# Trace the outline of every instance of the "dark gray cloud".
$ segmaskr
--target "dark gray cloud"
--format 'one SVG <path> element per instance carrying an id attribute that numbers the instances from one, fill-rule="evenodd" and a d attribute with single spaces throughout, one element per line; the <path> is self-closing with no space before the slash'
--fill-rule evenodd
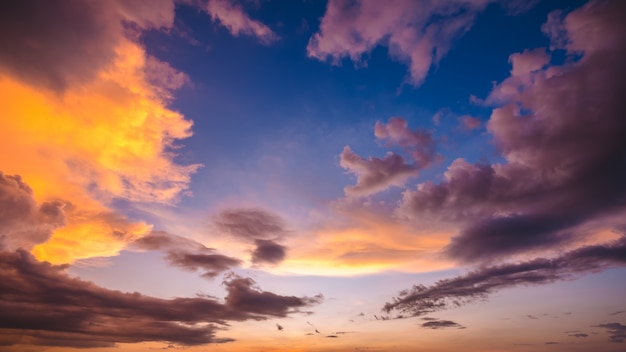
<path id="1" fill-rule="evenodd" d="M 422 224 L 450 223 L 461 229 L 445 251 L 449 257 L 464 262 L 487 262 L 571 242 L 585 235 L 591 227 L 604 228 L 620 225 L 615 221 L 626 211 L 626 162 L 626 121 L 623 117 L 626 110 L 626 102 L 621 94 L 626 88 L 626 42 L 622 39 L 626 34 L 626 24 L 622 19 L 626 13 L 626 4 L 619 1 L 593 1 L 563 18 L 552 19 L 543 29 L 552 36 L 563 35 L 565 40 L 557 40 L 568 53 L 579 57 L 560 66 L 542 67 L 550 59 L 544 50 L 532 50 L 511 56 L 513 65 L 511 76 L 496 86 L 486 101 L 496 106 L 487 125 L 495 144 L 507 161 L 499 164 L 471 163 L 458 159 L 452 163 L 439 184 L 428 182 L 418 185 L 415 190 L 405 192 L 398 212 Z"/>
<path id="2" fill-rule="evenodd" d="M 247 208 L 236 208 L 222 211 L 213 217 L 213 224 L 222 232 L 237 238 L 253 241 L 259 239 L 275 239 L 284 236 L 287 232 L 287 228 L 285 222 L 278 216 L 261 209 Z"/>
<path id="3" fill-rule="evenodd" d="M 609 314 L 609 315 L 613 316 L 621 314 L 625 312 L 626 311 L 616 311 Z"/>
<path id="4" fill-rule="evenodd" d="M 579 338 L 585 338 L 589 336 L 588 334 L 584 333 L 575 333 L 567 335 L 569 336 Z"/>
<path id="5" fill-rule="evenodd" d="M 68 85 L 88 81 L 115 58 L 115 48 L 130 29 L 168 28 L 172 26 L 174 15 L 174 3 L 170 0 L 160 0 L 147 3 L 139 1 L 89 1 L 71 0 L 56 2 L 43 0 L 0 1 L 0 47 L 7 49 L 0 51 L 0 75 L 8 74 L 16 76 L 30 83 L 62 92 Z"/>
<path id="6" fill-rule="evenodd" d="M 60 201 L 50 201 L 39 204 L 34 200 L 32 189 L 17 175 L 4 175 L 0 170 L 0 249 L 4 248 L 12 250 L 19 248 L 30 250 L 34 245 L 45 242 L 56 228 L 64 226 L 66 222 L 65 208 L 70 205 Z"/>
<path id="7" fill-rule="evenodd" d="M 491 294 L 502 289 L 521 286 L 545 284 L 560 280 L 572 279 L 586 273 L 596 272 L 612 266 L 626 266 L 626 236 L 610 244 L 604 245 L 587 246 L 565 253 L 557 258 L 539 258 L 524 262 L 503 264 L 494 266 L 482 267 L 463 275 L 448 279 L 441 280 L 430 286 L 416 285 L 409 289 L 401 291 L 392 301 L 385 304 L 383 310 L 387 312 L 396 311 L 414 316 L 418 316 L 441 310 L 457 307 L 479 300 L 485 299 Z"/>
<path id="8" fill-rule="evenodd" d="M 160 231 L 154 231 L 149 234 L 133 242 L 130 246 L 132 248 L 146 250 L 159 250 L 165 253 L 165 259 L 170 265 L 192 271 L 200 270 L 205 272 L 201 276 L 211 279 L 218 275 L 242 264 L 241 260 L 217 253 L 215 249 L 209 248 L 200 243 L 190 239 Z"/>
<path id="9" fill-rule="evenodd" d="M 277 264 L 281 262 L 285 259 L 286 255 L 286 247 L 278 244 L 276 242 L 269 240 L 256 240 L 255 243 L 256 247 L 252 254 L 252 262 L 256 264 L 261 264 L 265 263 L 270 264 Z"/>
<path id="10" fill-rule="evenodd" d="M 37 261 L 27 252 L 19 250 L 15 252 L 0 252 L 0 335 L 6 343 L 13 344 L 21 341 L 36 345 L 82 347 L 97 347 L 112 346 L 118 343 L 131 343 L 149 341 L 162 341 L 186 345 L 227 342 L 232 339 L 215 337 L 216 331 L 221 330 L 231 321 L 260 320 L 270 317 L 283 317 L 322 301 L 320 296 L 308 297 L 282 296 L 257 289 L 253 280 L 232 275 L 223 282 L 228 291 L 223 303 L 209 297 L 163 299 L 143 295 L 139 293 L 125 293 L 100 287 L 92 283 L 68 276 L 65 272 L 66 266 L 57 266 Z"/>
<path id="11" fill-rule="evenodd" d="M 214 278 L 221 273 L 229 270 L 242 264 L 241 260 L 223 255 L 219 254 L 193 253 L 174 251 L 169 251 L 166 256 L 166 259 L 171 265 L 187 269 L 192 271 L 201 270 L 205 272 L 201 275 L 206 278 Z"/>
<path id="12" fill-rule="evenodd" d="M 613 322 L 615 323 L 609 323 L 596 325 L 596 327 L 605 328 L 610 335 L 611 342 L 619 343 L 623 343 L 626 339 L 626 325 L 619 323 Z"/>
<path id="13" fill-rule="evenodd" d="M 256 264 L 278 264 L 286 258 L 287 248 L 277 242 L 289 233 L 287 226 L 283 220 L 278 216 L 260 209 L 252 209 L 240 208 L 238 209 L 227 209 L 213 216 L 213 223 L 218 230 L 226 234 L 253 244 L 254 248 L 252 252 L 252 262 Z"/>
<path id="14" fill-rule="evenodd" d="M 300 308 L 311 306 L 322 302 L 323 296 L 319 294 L 313 297 L 280 296 L 271 292 L 264 292 L 256 289 L 254 280 L 234 275 L 230 275 L 224 283 L 228 293 L 225 299 L 225 305 L 235 311 L 243 311 L 250 315 L 254 314 L 261 319 L 265 316 L 285 317 L 288 313 L 300 312 Z"/>
<path id="15" fill-rule="evenodd" d="M 420 325 L 424 328 L 435 329 L 453 328 L 464 329 L 465 327 L 453 321 L 447 320 L 434 320 L 432 321 L 428 321 Z"/>

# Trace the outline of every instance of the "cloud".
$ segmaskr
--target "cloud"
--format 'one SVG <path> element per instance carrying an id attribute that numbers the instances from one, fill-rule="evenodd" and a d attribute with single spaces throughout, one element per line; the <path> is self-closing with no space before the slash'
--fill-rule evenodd
<path id="1" fill-rule="evenodd" d="M 430 132 L 421 129 L 411 130 L 408 127 L 408 123 L 405 119 L 398 117 L 391 117 L 386 125 L 377 120 L 374 130 L 375 137 L 382 140 L 386 140 L 389 147 L 396 145 L 400 146 L 414 159 L 416 168 L 422 169 L 430 165 L 433 161 L 435 157 L 435 142 Z"/>
<path id="2" fill-rule="evenodd" d="M 56 228 L 64 226 L 66 222 L 65 203 L 58 201 L 44 202 L 39 205 L 33 197 L 32 189 L 18 176 L 4 175 L 0 170 L 0 249 L 11 250 L 19 248 L 30 250 L 34 245 L 45 242 Z"/>
<path id="3" fill-rule="evenodd" d="M 237 238 L 246 240 L 267 239 L 275 239 L 284 236 L 287 232 L 285 221 L 278 216 L 261 209 L 245 208 L 225 209 L 212 217 L 212 221 L 218 230 Z"/>
<path id="4" fill-rule="evenodd" d="M 401 156 L 393 153 L 390 153 L 383 158 L 371 157 L 367 159 L 362 158 L 352 151 L 347 145 L 340 155 L 340 165 L 357 176 L 357 185 L 347 186 L 344 190 L 347 196 L 365 196 L 377 193 L 386 189 L 392 186 L 403 186 L 408 178 L 416 176 L 418 171 L 413 165 L 407 164 Z"/>
<path id="5" fill-rule="evenodd" d="M 228 293 L 223 304 L 213 298 L 201 297 L 164 299 L 147 296 L 137 293 L 125 293 L 100 287 L 92 283 L 68 276 L 64 271 L 67 267 L 37 261 L 27 252 L 20 250 L 14 252 L 0 252 L 0 335 L 14 337 L 8 344 L 19 343 L 52 346 L 87 347 L 98 347 L 113 346 L 117 343 L 134 343 L 148 341 L 164 341 L 185 345 L 197 345 L 232 341 L 231 339 L 214 337 L 217 330 L 221 330 L 229 321 L 260 320 L 270 317 L 283 317 L 321 301 L 321 297 L 304 297 L 282 296 L 254 288 L 254 280 L 233 276 L 224 281 Z"/>
<path id="6" fill-rule="evenodd" d="M 435 320 L 431 321 L 428 321 L 420 325 L 424 328 L 427 328 L 435 330 L 437 329 L 452 328 L 464 329 L 465 327 L 453 321 L 447 320 Z"/>
<path id="7" fill-rule="evenodd" d="M 183 237 L 170 234 L 160 231 L 154 231 L 149 234 L 133 242 L 129 247 L 145 250 L 163 250 L 166 254 L 165 259 L 171 265 L 191 271 L 204 270 L 202 276 L 210 279 L 214 278 L 218 275 L 242 264 L 241 260 L 216 253 L 215 249 L 209 248 L 198 242 Z"/>
<path id="8" fill-rule="evenodd" d="M 625 8 L 621 2 L 592 2 L 559 19 L 568 55 L 578 55 L 579 59 L 568 61 L 564 65 L 543 67 L 547 64 L 545 49 L 532 50 L 510 56 L 513 66 L 512 75 L 494 88 L 487 101 L 499 105 L 492 113 L 487 128 L 506 161 L 494 164 L 481 163 L 471 164 L 462 159 L 455 160 L 449 167 L 440 183 L 427 182 L 419 184 L 416 189 L 404 192 L 399 214 L 425 226 L 441 224 L 459 229 L 446 251 L 449 256 L 463 262 L 486 262 L 506 258 L 516 254 L 526 254 L 588 239 L 588 233 L 618 226 L 620 216 L 626 209 L 622 200 L 626 192 L 623 180 L 626 176 L 626 143 L 623 136 L 626 132 L 626 121 L 622 117 L 626 106 L 619 93 L 626 88 L 626 70 L 622 63 L 626 58 L 626 46 L 617 33 L 626 33 L 626 25 L 619 19 Z"/>
<path id="9" fill-rule="evenodd" d="M 213 278 L 221 273 L 226 271 L 241 264 L 241 261 L 238 259 L 218 254 L 192 253 L 173 251 L 171 251 L 166 255 L 166 259 L 171 265 L 187 269 L 192 271 L 203 270 L 206 272 L 201 276 L 208 278 Z"/>
<path id="10" fill-rule="evenodd" d="M 462 129 L 467 130 L 472 130 L 480 127 L 482 124 L 481 120 L 477 118 L 468 115 L 460 117 L 459 120 Z"/>
<path id="11" fill-rule="evenodd" d="M 270 292 L 257 290 L 254 280 L 232 274 L 223 282 L 228 294 L 225 298 L 225 303 L 231 310 L 244 312 L 262 320 L 265 316 L 284 317 L 291 313 L 300 312 L 300 309 L 321 303 L 324 297 L 320 294 L 310 297 L 281 296 Z"/>
<path id="12" fill-rule="evenodd" d="M 619 343 L 623 343 L 626 338 L 626 325 L 618 323 L 608 323 L 596 325 L 596 327 L 600 327 L 606 329 L 610 336 L 611 342 Z"/>
<path id="13" fill-rule="evenodd" d="M 281 240 L 289 233 L 287 226 L 283 219 L 278 216 L 261 209 L 234 208 L 236 209 L 226 209 L 213 216 L 212 221 L 217 230 L 229 235 L 237 239 L 243 240 L 254 245 L 251 260 L 253 264 L 279 264 L 285 259 L 287 252 L 287 247 L 278 243 Z"/>
<path id="14" fill-rule="evenodd" d="M 0 154 L 0 162 L 5 173 L 18 174 L 31 186 L 35 201 L 42 204 L 60 201 L 71 206 L 71 215 L 66 205 L 66 225 L 56 228 L 49 240 L 36 246 L 32 251 L 39 259 L 66 264 L 85 257 L 116 255 L 127 243 L 151 231 L 148 224 L 116 215 L 111 205 L 115 199 L 145 202 L 174 203 L 187 192 L 191 175 L 200 165 L 181 165 L 175 162 L 177 141 L 189 137 L 192 123 L 179 113 L 168 108 L 174 90 L 189 79 L 169 65 L 149 56 L 137 41 L 142 30 L 171 28 L 174 20 L 174 5 L 173 1 L 133 2 L 112 0 L 105 2 L 66 1 L 58 5 L 44 1 L 29 1 L 1 4 L 0 44 L 14 49 L 0 53 L 0 95 L 4 96 L 0 114 L 5 117 L 0 122 L 0 149 L 16 151 Z"/>
<path id="15" fill-rule="evenodd" d="M 449 0 L 445 1 L 421 2 L 398 0 L 384 2 L 360 0 L 356 1 L 330 0 L 321 21 L 319 31 L 311 37 L 307 46 L 307 55 L 322 61 L 329 60 L 337 64 L 344 58 L 349 58 L 356 63 L 362 63 L 366 55 L 379 45 L 387 46 L 391 57 L 406 63 L 409 67 L 409 82 L 417 86 L 423 82 L 432 65 L 437 64 L 449 50 L 452 42 L 470 29 L 477 14 L 485 8 L 490 1 Z"/>
<path id="16" fill-rule="evenodd" d="M 148 3 L 112 0 L 105 3 L 98 2 L 70 1 L 54 4 L 44 1 L 26 0 L 17 2 L 7 2 L 0 5 L 0 46 L 11 49 L 0 52 L 0 70 L 32 84 L 62 91 L 73 85 L 85 83 L 92 79 L 117 56 L 115 49 L 129 28 L 125 28 L 123 22 L 131 23 L 140 30 L 171 27 L 174 20 L 174 3 L 170 0 L 159 0 Z"/>
<path id="17" fill-rule="evenodd" d="M 237 36 L 242 34 L 256 37 L 262 43 L 268 45 L 278 40 L 279 36 L 275 33 L 266 25 L 258 21 L 252 19 L 245 13 L 240 5 L 236 4 L 236 0 L 209 0 L 206 6 L 206 10 L 214 21 L 218 22 L 227 29 L 232 35 Z"/>
<path id="18" fill-rule="evenodd" d="M 271 264 L 277 264 L 281 262 L 285 259 L 286 255 L 286 247 L 278 244 L 276 242 L 269 240 L 256 240 L 255 243 L 256 246 L 252 254 L 252 262 L 258 264 L 264 263 Z"/>
<path id="19" fill-rule="evenodd" d="M 573 279 L 583 274 L 595 272 L 614 266 L 626 266 L 626 236 L 618 240 L 606 245 L 587 246 L 570 251 L 554 258 L 537 258 L 529 261 L 482 267 L 463 275 L 448 279 L 441 280 L 430 286 L 415 285 L 410 289 L 404 290 L 390 302 L 386 303 L 383 309 L 387 312 L 397 311 L 415 316 L 423 315 L 428 313 L 461 306 L 479 300 L 484 300 L 491 294 L 502 289 L 520 286 L 547 284 L 555 281 Z"/>
<path id="20" fill-rule="evenodd" d="M 401 147 L 414 160 L 414 164 L 407 163 L 402 156 L 391 152 L 381 159 L 375 157 L 363 158 L 353 152 L 349 146 L 345 146 L 340 156 L 340 166 L 357 176 L 357 184 L 343 189 L 348 197 L 357 197 L 366 196 L 383 191 L 392 186 L 402 187 L 408 178 L 417 176 L 420 170 L 429 166 L 435 158 L 435 143 L 430 132 L 420 129 L 410 130 L 405 119 L 398 117 L 391 117 L 386 125 L 377 120 L 374 129 L 375 138 L 385 141 L 385 145 L 391 148 L 397 146 Z"/>
<path id="21" fill-rule="evenodd" d="M 585 338 L 589 336 L 588 334 L 582 333 L 576 333 L 572 334 L 567 335 L 569 336 L 579 338 Z"/>
<path id="22" fill-rule="evenodd" d="M 370 208 L 349 201 L 334 203 L 333 213 L 318 220 L 319 224 L 306 233 L 306 236 L 295 236 L 290 239 L 289 257 L 280 266 L 284 270 L 305 275 L 359 275 L 391 270 L 407 272 L 418 272 L 447 269 L 453 266 L 452 262 L 440 255 L 440 251 L 446 246 L 452 233 L 441 231 L 418 232 L 411 224 L 398 221 L 392 217 L 388 210 L 374 206 Z M 311 241 L 312 236 L 315 240 Z"/>

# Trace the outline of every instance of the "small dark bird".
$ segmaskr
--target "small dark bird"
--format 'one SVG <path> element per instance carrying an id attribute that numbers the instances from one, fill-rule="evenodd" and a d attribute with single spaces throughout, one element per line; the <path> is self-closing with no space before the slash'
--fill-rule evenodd
<path id="1" fill-rule="evenodd" d="M 282 325 L 281 327 L 281 325 L 277 323 L 276 326 L 279 331 L 282 331 L 284 329 Z"/>

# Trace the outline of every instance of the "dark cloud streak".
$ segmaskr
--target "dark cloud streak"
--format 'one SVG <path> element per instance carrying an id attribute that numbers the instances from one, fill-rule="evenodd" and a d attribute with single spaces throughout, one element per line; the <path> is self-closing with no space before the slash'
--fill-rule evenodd
<path id="1" fill-rule="evenodd" d="M 196 345 L 230 341 L 230 339 L 215 338 L 215 332 L 230 321 L 261 320 L 271 317 L 284 317 L 321 301 L 321 296 L 309 297 L 283 296 L 259 290 L 252 279 L 232 276 L 223 281 L 228 290 L 224 303 L 205 297 L 164 299 L 147 296 L 137 293 L 125 293 L 100 287 L 92 283 L 68 276 L 65 272 L 66 266 L 57 266 L 36 261 L 29 253 L 21 250 L 14 252 L 0 252 L 0 335 L 13 337 L 8 341 L 19 342 L 23 335 L 28 343 L 49 346 L 94 347 L 112 346 L 118 343 L 132 343 L 148 341 L 165 341 L 185 345 Z"/>
<path id="2" fill-rule="evenodd" d="M 480 268 L 463 275 L 454 278 L 441 280 L 430 286 L 415 285 L 410 289 L 401 291 L 392 301 L 385 304 L 383 310 L 387 312 L 396 311 L 414 316 L 418 316 L 437 311 L 461 306 L 479 300 L 485 299 L 491 294 L 502 289 L 520 286 L 545 284 L 560 280 L 573 279 L 583 274 L 600 271 L 613 266 L 626 266 L 626 236 L 608 245 L 587 246 L 566 253 L 558 257 L 550 259 L 540 258 L 524 262 L 512 263 Z"/>

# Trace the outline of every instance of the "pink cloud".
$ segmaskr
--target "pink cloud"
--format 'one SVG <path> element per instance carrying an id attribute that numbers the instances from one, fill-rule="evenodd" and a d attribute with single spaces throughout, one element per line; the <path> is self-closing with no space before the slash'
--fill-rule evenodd
<path id="1" fill-rule="evenodd" d="M 264 44 L 269 44 L 279 39 L 279 38 L 269 27 L 262 23 L 251 19 L 243 10 L 241 6 L 236 4 L 234 0 L 209 0 L 206 6 L 206 10 L 214 21 L 219 21 L 220 24 L 227 28 L 232 35 L 237 36 L 242 34 L 256 37 Z"/>
<path id="2" fill-rule="evenodd" d="M 340 165 L 357 176 L 357 181 L 356 185 L 345 187 L 345 193 L 349 196 L 367 196 L 384 190 L 392 186 L 402 186 L 409 177 L 417 175 L 417 169 L 412 165 L 407 164 L 401 156 L 391 153 L 383 158 L 379 158 L 371 157 L 367 159 L 362 158 L 352 151 L 347 145 L 340 155 Z"/>
<path id="3" fill-rule="evenodd" d="M 623 228 L 626 167 L 624 163 L 626 159 L 626 122 L 623 117 L 626 110 L 622 93 L 626 88 L 626 71 L 623 63 L 626 58 L 626 46 L 623 37 L 626 27 L 621 19 L 626 10 L 623 2 L 592 2 L 561 19 L 560 23 L 549 22 L 552 28 L 562 28 L 548 33 L 558 33 L 569 54 L 580 53 L 580 59 L 557 66 L 544 67 L 546 60 L 543 48 L 512 55 L 513 70 L 511 76 L 495 87 L 487 102 L 497 103 L 499 107 L 493 109 L 487 128 L 506 161 L 498 164 L 471 164 L 461 159 L 454 161 L 447 170 L 441 183 L 426 182 L 405 193 L 399 212 L 421 224 L 428 222 L 455 224 L 460 230 L 445 252 L 453 258 L 469 262 L 498 260 L 515 255 L 536 255 L 537 251 L 546 251 L 587 239 L 595 230 Z"/>
<path id="4" fill-rule="evenodd" d="M 513 76 L 523 76 L 535 71 L 539 70 L 549 63 L 551 57 L 546 52 L 545 48 L 539 48 L 532 50 L 526 50 L 521 53 L 510 54 L 509 61 L 512 65 L 511 74 Z"/>
<path id="5" fill-rule="evenodd" d="M 342 59 L 347 57 L 358 64 L 363 60 L 363 56 L 379 45 L 387 45 L 391 56 L 409 65 L 409 82 L 414 85 L 421 85 L 431 66 L 439 61 L 449 50 L 451 41 L 470 29 L 473 24 L 476 14 L 485 8 L 489 1 L 448 0 L 432 2 L 399 0 L 381 1 L 355 1 L 331 0 L 321 21 L 320 31 L 312 36 L 307 47 L 308 56 L 323 60 L 330 60 L 336 64 Z"/>
<path id="6" fill-rule="evenodd" d="M 357 185 L 345 187 L 345 191 L 348 196 L 366 196 L 382 191 L 392 186 L 402 187 L 408 178 L 417 176 L 419 170 L 429 166 L 435 158 L 435 143 L 431 135 L 428 131 L 418 129 L 414 130 L 409 130 L 407 121 L 399 117 L 392 117 L 387 124 L 376 122 L 374 130 L 375 137 L 386 141 L 386 147 L 401 146 L 405 152 L 411 156 L 415 163 L 411 164 L 407 163 L 402 156 L 390 152 L 383 158 L 370 157 L 366 159 L 359 156 L 346 146 L 340 156 L 340 165 L 357 176 Z"/>
<path id="7" fill-rule="evenodd" d="M 481 120 L 477 118 L 467 115 L 460 117 L 459 120 L 462 129 L 467 130 L 472 130 L 480 127 L 482 124 Z"/>
<path id="8" fill-rule="evenodd" d="M 412 157 L 416 163 L 416 166 L 420 169 L 429 166 L 435 157 L 435 144 L 431 134 L 427 131 L 418 129 L 411 131 L 408 127 L 407 121 L 399 117 L 392 117 L 387 124 L 377 122 L 375 126 L 375 135 L 377 138 L 387 140 L 389 146 L 398 145 L 405 149 Z"/>

